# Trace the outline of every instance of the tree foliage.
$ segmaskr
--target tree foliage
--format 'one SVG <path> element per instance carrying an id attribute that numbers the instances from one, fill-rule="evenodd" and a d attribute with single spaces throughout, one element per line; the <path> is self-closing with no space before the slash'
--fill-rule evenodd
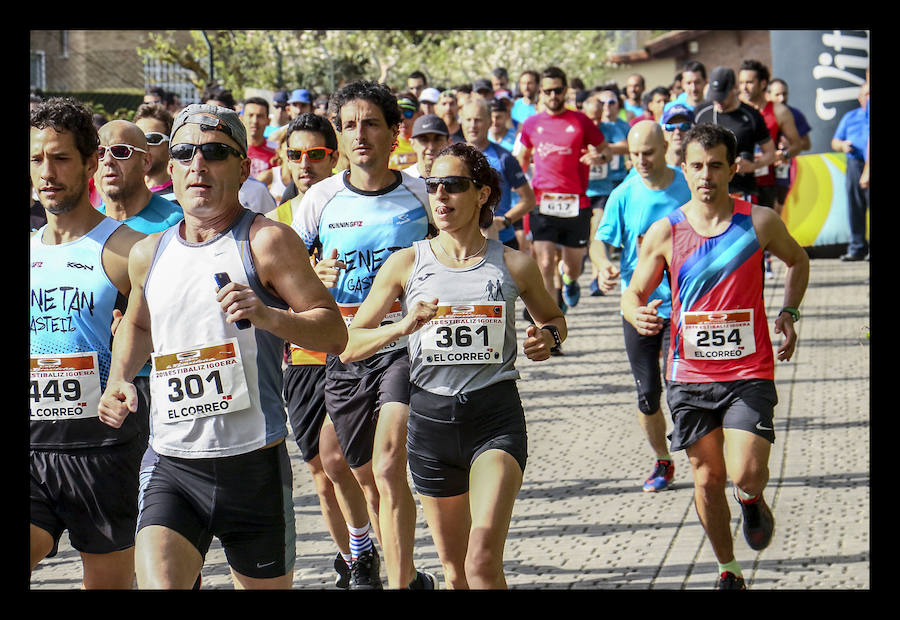
<path id="1" fill-rule="evenodd" d="M 560 66 L 571 79 L 578 77 L 589 87 L 602 83 L 611 66 L 606 59 L 615 42 L 612 31 L 588 30 L 462 30 L 436 31 L 411 30 L 210 30 L 190 32 L 190 44 L 176 43 L 175 30 L 150 35 L 148 47 L 138 49 L 139 54 L 172 63 L 190 70 L 194 76 L 193 83 L 200 91 L 210 81 L 209 52 L 212 47 L 212 77 L 241 98 L 245 88 L 281 89 L 306 88 L 315 92 L 331 92 L 344 83 L 358 79 L 383 79 L 394 88 L 405 89 L 406 76 L 416 69 L 426 73 L 431 85 L 447 87 L 489 77 L 495 67 L 506 67 L 514 84 L 523 70 L 540 70 L 551 65 Z"/>

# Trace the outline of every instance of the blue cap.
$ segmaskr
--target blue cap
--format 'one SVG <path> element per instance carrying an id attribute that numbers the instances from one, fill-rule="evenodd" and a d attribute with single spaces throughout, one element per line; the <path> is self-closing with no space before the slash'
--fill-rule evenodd
<path id="1" fill-rule="evenodd" d="M 310 92 L 305 89 L 297 89 L 292 92 L 288 103 L 311 103 L 311 99 Z"/>
<path id="2" fill-rule="evenodd" d="M 665 124 L 669 122 L 673 118 L 677 116 L 682 116 L 687 118 L 692 124 L 694 121 L 694 115 L 692 110 L 686 106 L 681 104 L 675 104 L 665 110 L 662 116 L 662 123 Z"/>

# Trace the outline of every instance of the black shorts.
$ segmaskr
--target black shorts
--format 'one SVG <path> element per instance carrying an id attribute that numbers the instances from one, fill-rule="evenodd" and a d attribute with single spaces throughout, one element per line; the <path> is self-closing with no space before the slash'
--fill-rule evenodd
<path id="1" fill-rule="evenodd" d="M 609 195 L 596 195 L 592 196 L 589 196 L 591 210 L 598 209 L 605 209 L 605 205 L 608 201 Z"/>
<path id="2" fill-rule="evenodd" d="M 543 215 L 536 209 L 530 213 L 530 228 L 533 241 L 546 241 L 567 247 L 576 248 L 583 248 L 588 246 L 590 233 L 590 222 L 593 212 L 591 208 L 580 209 L 578 216 L 569 218 Z"/>
<path id="3" fill-rule="evenodd" d="M 744 430 L 764 438 L 774 444 L 775 438 L 773 421 L 774 408 L 778 401 L 774 381 L 766 379 L 752 379 L 719 383 L 693 383 L 671 382 L 667 383 L 667 399 L 674 427 L 669 437 L 672 451 L 686 448 L 710 432 L 720 427 Z"/>
<path id="4" fill-rule="evenodd" d="M 454 396 L 442 396 L 424 390 L 416 386 L 411 387 L 407 445 L 409 466 L 413 482 L 419 494 L 435 497 L 448 497 L 467 493 L 469 486 L 469 471 L 474 460 L 488 449 L 499 449 L 514 457 L 524 473 L 527 459 L 527 438 L 524 413 L 515 381 L 504 381 L 479 390 Z"/>
<path id="5" fill-rule="evenodd" d="M 326 416 L 324 393 L 325 365 L 288 365 L 284 371 L 284 384 L 283 391 L 288 415 L 297 445 L 304 461 L 308 462 L 319 454 L 319 438 L 322 426 Z"/>
<path id="6" fill-rule="evenodd" d="M 768 186 L 758 186 L 757 195 L 757 205 L 774 208 L 776 202 L 778 189 L 776 185 L 770 185 Z"/>
<path id="7" fill-rule="evenodd" d="M 30 450 L 30 523 L 50 533 L 55 543 L 47 557 L 56 555 L 60 535 L 67 529 L 72 547 L 80 552 L 101 554 L 124 550 L 134 545 L 135 527 L 138 514 L 138 480 L 141 457 L 147 445 L 146 437 L 140 436 L 125 443 L 113 446 L 66 451 Z"/>
<path id="8" fill-rule="evenodd" d="M 337 439 L 350 468 L 361 467 L 370 461 L 373 454 L 375 431 L 381 405 L 392 402 L 408 404 L 410 391 L 409 374 L 410 370 L 408 353 L 405 346 L 395 351 L 378 354 L 360 362 L 343 364 L 337 356 L 329 355 L 326 362 L 325 383 L 325 398 L 326 408 L 334 426 Z"/>
<path id="9" fill-rule="evenodd" d="M 670 319 L 664 319 L 663 328 L 659 333 L 652 336 L 646 336 L 639 334 L 631 324 L 622 317 L 625 348 L 637 389 L 638 408 L 643 414 L 652 415 L 660 409 L 663 384 L 661 358 L 664 366 L 670 340 Z"/>
<path id="10" fill-rule="evenodd" d="M 142 472 L 138 529 L 154 525 L 164 526 L 181 534 L 205 557 L 213 536 L 219 537 L 229 565 L 238 573 L 253 578 L 273 578 L 282 576 L 293 570 L 296 539 L 290 462 L 285 442 L 275 446 L 229 457 L 194 459 L 159 456 L 152 468 Z"/>

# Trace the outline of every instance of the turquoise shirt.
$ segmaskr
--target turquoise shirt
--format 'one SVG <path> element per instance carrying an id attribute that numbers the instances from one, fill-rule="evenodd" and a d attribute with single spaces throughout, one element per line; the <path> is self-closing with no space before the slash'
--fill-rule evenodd
<path id="1" fill-rule="evenodd" d="M 665 189 L 655 190 L 648 188 L 639 174 L 630 176 L 612 191 L 606 203 L 603 217 L 594 238 L 622 249 L 620 260 L 621 287 L 623 291 L 627 288 L 637 263 L 640 239 L 654 222 L 663 218 L 690 200 L 690 190 L 681 170 L 670 166 L 674 173 L 673 181 Z M 671 313 L 671 293 L 668 280 L 664 277 L 660 284 L 647 300 L 661 299 L 663 303 L 658 307 L 659 317 L 668 318 Z"/>

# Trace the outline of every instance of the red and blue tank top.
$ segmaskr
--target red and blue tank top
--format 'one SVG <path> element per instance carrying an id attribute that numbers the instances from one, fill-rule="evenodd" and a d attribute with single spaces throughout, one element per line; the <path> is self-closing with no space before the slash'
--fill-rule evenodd
<path id="1" fill-rule="evenodd" d="M 721 382 L 759 378 L 774 379 L 774 359 L 765 311 L 763 255 L 752 221 L 750 202 L 735 199 L 731 222 L 725 232 L 712 237 L 703 236 L 694 231 L 681 208 L 668 215 L 672 233 L 672 254 L 669 274 L 672 293 L 671 342 L 667 364 L 667 377 L 670 381 L 687 382 Z"/>

